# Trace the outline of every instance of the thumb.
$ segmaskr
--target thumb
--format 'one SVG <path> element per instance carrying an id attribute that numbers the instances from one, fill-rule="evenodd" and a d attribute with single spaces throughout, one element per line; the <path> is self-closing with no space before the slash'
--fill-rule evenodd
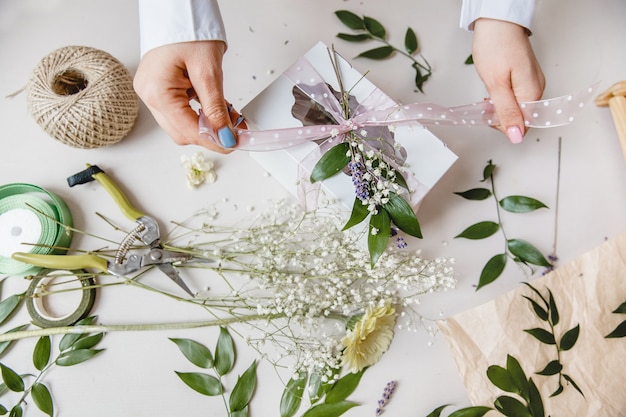
<path id="1" fill-rule="evenodd" d="M 507 136 L 511 143 L 518 143 L 522 142 L 523 136 L 526 130 L 523 115 L 516 98 L 512 91 L 511 87 L 505 88 L 490 92 L 491 98 L 500 123 L 501 129 Z"/>

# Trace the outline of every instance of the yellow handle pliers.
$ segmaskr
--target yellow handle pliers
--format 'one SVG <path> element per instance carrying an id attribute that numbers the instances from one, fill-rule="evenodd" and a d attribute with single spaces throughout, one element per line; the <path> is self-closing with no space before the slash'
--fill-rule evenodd
<path id="1" fill-rule="evenodd" d="M 121 190 L 102 169 L 95 165 L 89 165 L 87 169 L 67 179 L 70 186 L 95 180 L 99 182 L 113 198 L 125 216 L 137 223 L 136 227 L 128 234 L 120 244 L 113 261 L 94 254 L 76 255 L 49 255 L 26 253 L 19 252 L 12 254 L 13 259 L 41 267 L 53 269 L 82 269 L 91 268 L 118 276 L 125 276 L 151 264 L 157 267 L 193 298 L 194 294 L 185 283 L 174 266 L 180 264 L 192 261 L 198 261 L 193 255 L 164 249 L 161 244 L 158 223 L 152 218 L 144 214 L 132 206 L 127 198 Z M 144 254 L 129 253 L 131 246 L 135 240 L 139 240 L 150 248 Z"/>

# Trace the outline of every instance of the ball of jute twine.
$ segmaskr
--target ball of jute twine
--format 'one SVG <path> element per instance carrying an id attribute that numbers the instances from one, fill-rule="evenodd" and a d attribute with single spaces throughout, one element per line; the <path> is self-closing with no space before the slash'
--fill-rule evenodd
<path id="1" fill-rule="evenodd" d="M 82 46 L 67 46 L 58 49 L 43 58 L 35 69 L 26 90 L 29 111 L 40 126 L 54 138 L 70 146 L 83 149 L 103 147 L 116 143 L 125 137 L 134 125 L 139 110 L 139 100 L 133 89 L 131 74 L 119 61 L 108 53 L 94 48 Z"/>

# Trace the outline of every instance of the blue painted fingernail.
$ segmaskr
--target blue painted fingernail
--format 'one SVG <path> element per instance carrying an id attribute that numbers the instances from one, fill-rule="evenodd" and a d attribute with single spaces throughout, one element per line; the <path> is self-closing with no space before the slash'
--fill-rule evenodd
<path id="1" fill-rule="evenodd" d="M 218 133 L 218 137 L 223 147 L 227 148 L 231 148 L 235 146 L 236 142 L 234 135 L 230 128 L 226 127 L 222 127 L 224 128 L 219 129 L 217 133 Z"/>

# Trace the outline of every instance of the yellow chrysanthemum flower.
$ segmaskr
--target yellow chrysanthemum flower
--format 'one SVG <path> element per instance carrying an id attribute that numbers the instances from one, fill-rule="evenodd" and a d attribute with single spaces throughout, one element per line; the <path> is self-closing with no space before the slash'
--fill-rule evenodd
<path id="1" fill-rule="evenodd" d="M 396 318 L 395 309 L 391 304 L 391 300 L 385 300 L 376 305 L 370 306 L 361 319 L 354 327 L 354 329 L 350 331 L 342 338 L 341 343 L 344 348 L 342 364 L 347 371 L 355 373 L 360 371 L 366 367 L 374 364 L 379 360 L 389 347 L 393 338 Z"/>

